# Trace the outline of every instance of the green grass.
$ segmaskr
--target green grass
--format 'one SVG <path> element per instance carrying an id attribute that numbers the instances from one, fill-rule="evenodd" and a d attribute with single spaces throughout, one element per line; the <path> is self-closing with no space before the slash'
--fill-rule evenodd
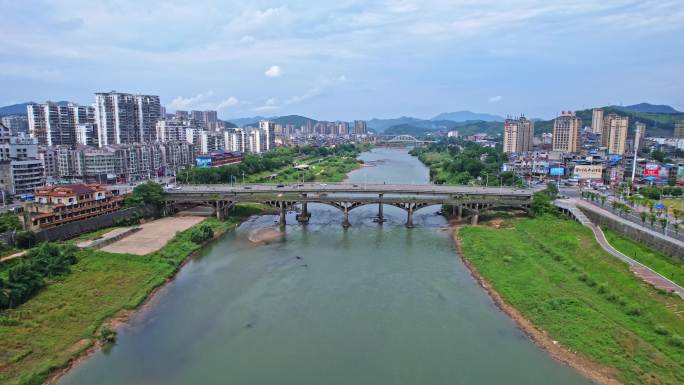
<path id="1" fill-rule="evenodd" d="M 295 183 L 300 182 L 303 174 L 306 182 L 318 181 L 323 182 L 342 182 L 346 177 L 348 172 L 360 167 L 361 162 L 354 157 L 336 156 L 330 156 L 326 157 L 310 157 L 299 161 L 298 164 L 308 164 L 311 168 L 307 171 L 300 171 L 291 166 L 285 167 L 275 172 L 264 172 L 247 177 L 245 182 L 252 183 Z M 270 176 L 277 175 L 274 177 Z"/>
<path id="2" fill-rule="evenodd" d="M 684 349 L 681 338 L 684 334 L 684 318 L 676 313 L 684 311 L 684 302 L 673 296 L 656 290 L 634 277 L 626 265 L 603 251 L 595 241 L 590 230 L 572 221 L 549 217 L 544 218 L 511 220 L 510 225 L 499 229 L 487 227 L 464 227 L 459 232 L 464 256 L 473 263 L 484 277 L 491 282 L 504 299 L 535 324 L 572 351 L 577 351 L 602 364 L 615 369 L 617 377 L 626 384 L 684 384 Z"/>
<path id="3" fill-rule="evenodd" d="M 684 261 L 673 258 L 656 250 L 651 249 L 637 242 L 625 238 L 613 231 L 608 229 L 603 229 L 607 239 L 612 246 L 624 254 L 640 262 L 673 281 L 679 285 L 684 286 Z"/>
<path id="4" fill-rule="evenodd" d="M 109 253 L 101 251 L 84 250 L 79 252 L 79 262 L 73 266 L 71 274 L 52 282 L 32 299 L 15 309 L 0 312 L 0 384 L 40 384 L 50 372 L 66 365 L 68 361 L 93 344 L 97 338 L 98 330 L 103 321 L 126 309 L 134 309 L 144 301 L 152 290 L 164 283 L 167 278 L 173 274 L 185 257 L 203 247 L 190 241 L 191 228 L 179 234 L 159 251 L 143 256 Z M 203 222 L 208 224 L 219 234 L 236 226 L 243 218 L 261 211 L 262 206 L 250 204 L 238 206 L 230 218 L 223 222 L 209 217 Z"/>

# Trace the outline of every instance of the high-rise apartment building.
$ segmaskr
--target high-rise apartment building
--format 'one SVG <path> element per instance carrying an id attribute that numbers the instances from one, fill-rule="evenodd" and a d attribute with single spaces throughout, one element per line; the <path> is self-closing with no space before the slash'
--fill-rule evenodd
<path id="1" fill-rule="evenodd" d="M 595 134 L 603 134 L 604 112 L 602 109 L 593 109 L 592 112 L 592 132 Z"/>
<path id="2" fill-rule="evenodd" d="M 366 121 L 360 120 L 355 120 L 354 125 L 354 134 L 357 135 L 366 135 L 367 133 L 367 126 Z"/>
<path id="3" fill-rule="evenodd" d="M 676 138 L 680 139 L 684 138 L 684 119 L 682 119 L 675 123 L 674 128 L 674 138 Z"/>
<path id="4" fill-rule="evenodd" d="M 629 117 L 625 117 L 615 114 L 610 114 L 604 117 L 602 140 L 602 145 L 608 148 L 608 153 L 611 154 L 624 155 L 629 122 Z"/>
<path id="5" fill-rule="evenodd" d="M 580 148 L 580 131 L 582 123 L 582 119 L 576 116 L 575 112 L 567 111 L 563 111 L 560 116 L 554 120 L 553 139 L 553 151 L 556 151 L 570 153 L 578 152 Z"/>
<path id="6" fill-rule="evenodd" d="M 534 123 L 524 117 L 521 117 L 517 119 L 506 119 L 504 123 L 503 151 L 506 153 L 519 153 L 531 151 L 533 146 L 534 128 Z"/>
<path id="7" fill-rule="evenodd" d="M 259 121 L 259 128 L 262 137 L 260 141 L 262 147 L 262 151 L 268 151 L 275 148 L 275 123 L 265 120 Z"/>
<path id="8" fill-rule="evenodd" d="M 225 149 L 228 151 L 234 151 L 245 152 L 245 141 L 246 143 L 245 135 L 245 131 L 240 128 L 231 128 L 224 131 L 224 135 Z"/>
<path id="9" fill-rule="evenodd" d="M 12 134 L 23 133 L 28 133 L 29 131 L 28 120 L 27 116 L 21 115 L 12 115 L 8 116 L 0 117 L 0 122 L 8 128 Z"/>
<path id="10" fill-rule="evenodd" d="M 41 104 L 33 103 L 27 105 L 27 109 L 29 132 L 32 137 L 36 139 L 39 145 L 75 145 L 77 142 L 77 126 L 84 124 L 94 124 L 94 111 L 93 107 L 74 104 L 62 105 L 50 102 L 46 102 Z"/>
<path id="11" fill-rule="evenodd" d="M 96 93 L 96 99 L 95 116 L 98 129 L 98 143 L 99 147 L 115 144 L 128 144 L 149 142 L 155 140 L 156 134 L 156 124 L 161 116 L 161 107 L 158 95 L 134 95 L 112 91 L 107 93 Z"/>

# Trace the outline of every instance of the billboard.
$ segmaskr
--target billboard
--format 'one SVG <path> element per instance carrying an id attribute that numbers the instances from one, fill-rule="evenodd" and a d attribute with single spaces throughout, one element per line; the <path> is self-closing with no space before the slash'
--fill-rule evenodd
<path id="1" fill-rule="evenodd" d="M 661 167 L 659 164 L 649 163 L 644 166 L 643 173 L 643 177 L 651 177 L 658 178 L 661 172 Z"/>
<path id="2" fill-rule="evenodd" d="M 677 171 L 677 180 L 684 180 L 684 165 L 679 165 Z"/>
<path id="3" fill-rule="evenodd" d="M 563 167 L 553 167 L 551 168 L 550 169 L 550 175 L 555 176 L 563 176 L 565 171 Z"/>
<path id="4" fill-rule="evenodd" d="M 196 166 L 199 167 L 210 167 L 212 166 L 212 162 L 211 157 L 206 156 L 202 156 L 200 157 L 196 157 Z"/>
<path id="5" fill-rule="evenodd" d="M 573 175 L 581 179 L 602 179 L 603 175 L 603 165 L 576 165 L 573 172 Z"/>

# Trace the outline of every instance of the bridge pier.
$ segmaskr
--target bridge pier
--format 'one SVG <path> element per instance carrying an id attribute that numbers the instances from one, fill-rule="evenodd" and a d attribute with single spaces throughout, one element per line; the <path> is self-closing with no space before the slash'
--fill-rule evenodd
<path id="1" fill-rule="evenodd" d="M 351 225 L 349 221 L 349 210 L 348 206 L 345 205 L 343 209 L 343 222 L 342 224 L 343 228 L 349 228 Z"/>
<path id="2" fill-rule="evenodd" d="M 463 210 L 463 208 L 460 204 L 458 207 L 458 214 L 457 218 L 459 221 L 462 220 Z"/>
<path id="3" fill-rule="evenodd" d="M 408 208 L 407 220 L 406 225 L 407 228 L 412 228 L 414 227 L 413 220 L 413 213 L 415 206 L 415 204 L 413 204 L 409 203 Z"/>
<path id="4" fill-rule="evenodd" d="M 384 194 L 380 193 L 379 196 L 378 213 L 377 220 L 378 218 L 378 223 L 382 224 L 385 220 L 384 219 L 383 205 L 382 201 Z"/>
<path id="5" fill-rule="evenodd" d="M 281 227 L 287 226 L 286 225 L 286 206 L 283 201 L 282 203 L 281 201 L 280 214 L 280 218 L 279 223 Z"/>
<path id="6" fill-rule="evenodd" d="M 308 211 L 307 202 L 303 202 L 302 204 L 302 208 L 301 213 L 297 215 L 297 221 L 303 224 L 307 224 L 309 222 L 310 216 L 309 212 Z"/>

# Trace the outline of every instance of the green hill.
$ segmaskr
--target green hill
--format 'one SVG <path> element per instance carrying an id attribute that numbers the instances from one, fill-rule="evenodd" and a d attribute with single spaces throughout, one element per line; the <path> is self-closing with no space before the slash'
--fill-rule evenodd
<path id="1" fill-rule="evenodd" d="M 675 113 L 638 112 L 617 106 L 609 106 L 601 108 L 604 110 L 604 115 L 614 113 L 621 116 L 625 116 L 629 117 L 629 132 L 631 136 L 635 130 L 635 125 L 637 121 L 646 124 L 646 136 L 673 137 L 675 122 L 684 118 L 684 113 L 679 112 Z M 535 135 L 547 132 L 552 132 L 553 128 L 553 120 L 539 120 L 535 122 Z M 590 109 L 576 111 L 576 113 L 583 121 L 583 126 L 591 126 L 592 112 Z"/>

